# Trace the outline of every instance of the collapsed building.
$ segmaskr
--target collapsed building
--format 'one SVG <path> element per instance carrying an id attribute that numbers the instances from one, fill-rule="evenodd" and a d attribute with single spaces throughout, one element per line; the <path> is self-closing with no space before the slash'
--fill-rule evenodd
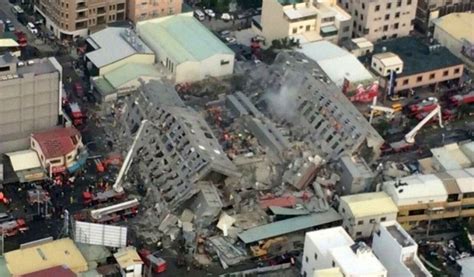
<path id="1" fill-rule="evenodd" d="M 121 137 L 132 137 L 139 135 L 139 143 L 134 160 L 133 168 L 141 183 L 158 191 L 160 203 L 170 210 L 174 210 L 199 191 L 194 184 L 199 181 L 205 181 L 218 182 L 229 176 L 240 177 L 240 173 L 221 148 L 217 140 L 202 116 L 190 107 L 186 107 L 174 90 L 157 81 L 152 81 L 147 84 L 136 94 L 126 99 L 122 111 Z M 139 132 L 141 126 L 143 130 Z"/>
<path id="2" fill-rule="evenodd" d="M 345 154 L 353 155 L 358 154 L 365 158 L 369 163 L 376 159 L 380 156 L 380 148 L 385 141 L 348 99 L 326 75 L 316 63 L 307 59 L 303 54 L 294 52 L 281 52 L 276 58 L 273 64 L 266 68 L 260 68 L 250 74 L 249 87 L 256 84 L 265 91 L 256 97 L 258 102 L 257 106 L 279 125 L 286 125 L 296 141 L 303 141 L 311 146 L 314 152 L 326 160 L 336 159 Z M 258 67 L 266 67 L 265 64 Z"/>

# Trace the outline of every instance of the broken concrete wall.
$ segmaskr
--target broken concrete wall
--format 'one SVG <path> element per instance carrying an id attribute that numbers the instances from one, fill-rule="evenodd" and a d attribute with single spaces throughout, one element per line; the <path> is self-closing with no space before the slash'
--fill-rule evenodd
<path id="1" fill-rule="evenodd" d="M 199 185 L 199 192 L 196 196 L 191 205 L 191 208 L 195 215 L 195 222 L 198 227 L 205 227 L 211 225 L 212 222 L 216 220 L 222 209 L 223 205 L 216 187 L 211 184 L 201 183 Z"/>
<path id="2" fill-rule="evenodd" d="M 338 185 L 338 192 L 343 195 L 353 194 L 371 191 L 375 176 L 374 172 L 371 169 L 367 164 L 362 158 L 353 157 L 345 155 L 339 159 L 338 164 L 341 174 L 341 178 Z"/>

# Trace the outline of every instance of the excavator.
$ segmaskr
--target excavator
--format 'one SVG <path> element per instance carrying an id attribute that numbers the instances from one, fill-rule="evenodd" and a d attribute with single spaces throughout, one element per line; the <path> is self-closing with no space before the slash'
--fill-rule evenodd
<path id="1" fill-rule="evenodd" d="M 275 238 L 269 239 L 265 241 L 259 242 L 259 244 L 250 247 L 253 256 L 256 257 L 262 257 L 270 255 L 277 255 L 282 253 L 287 252 L 289 243 L 287 237 L 277 237 Z"/>
<path id="2" fill-rule="evenodd" d="M 390 144 L 389 148 L 390 152 L 400 152 L 406 150 L 410 148 L 414 145 L 415 141 L 415 137 L 420 129 L 424 127 L 433 117 L 437 116 L 440 128 L 443 128 L 443 119 L 441 111 L 441 107 L 438 103 L 435 108 L 424 118 L 408 133 L 405 136 L 403 140 L 396 142 Z"/>

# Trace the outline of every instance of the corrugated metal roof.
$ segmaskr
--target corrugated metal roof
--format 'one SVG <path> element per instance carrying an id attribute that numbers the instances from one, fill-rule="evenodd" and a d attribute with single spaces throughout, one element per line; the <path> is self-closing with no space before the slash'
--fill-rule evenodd
<path id="1" fill-rule="evenodd" d="M 288 219 L 275 222 L 250 229 L 238 234 L 239 238 L 245 243 L 250 243 L 286 234 L 311 228 L 317 226 L 341 220 L 343 218 L 333 209 L 320 213 L 316 213 L 309 215 L 296 217 Z"/>
<path id="2" fill-rule="evenodd" d="M 86 56 L 96 67 L 100 68 L 106 65 L 111 64 L 125 58 L 138 53 L 147 54 L 154 54 L 138 37 L 137 42 L 141 45 L 139 49 L 132 46 L 125 38 L 126 28 L 109 27 L 93 34 L 87 39 L 88 43 L 99 48 L 94 51 L 87 53 Z"/>
<path id="3" fill-rule="evenodd" d="M 229 48 L 196 19 L 192 16 L 188 15 L 175 15 L 171 16 L 140 22 L 137 27 L 140 35 L 152 48 L 155 45 L 162 49 L 178 64 L 188 61 L 201 61 L 217 54 L 225 54 L 234 55 L 234 52 Z"/>
<path id="4" fill-rule="evenodd" d="M 297 50 L 316 62 L 334 83 L 339 86 L 342 86 L 345 78 L 352 82 L 359 82 L 369 80 L 374 78 L 372 75 L 361 63 L 354 55 L 332 43 L 327 41 L 319 41 L 311 43 L 303 44 L 301 49 Z"/>
<path id="5" fill-rule="evenodd" d="M 272 213 L 276 215 L 287 215 L 291 216 L 300 215 L 305 215 L 309 214 L 309 211 L 305 209 L 296 209 L 286 208 L 275 206 L 270 206 L 269 208 Z"/>
<path id="6" fill-rule="evenodd" d="M 111 85 L 113 87 L 117 89 L 121 86 L 127 83 L 132 80 L 136 79 L 140 77 L 159 77 L 160 73 L 153 65 L 147 64 L 139 64 L 129 63 L 118 68 L 109 73 L 105 74 L 104 77 Z"/>

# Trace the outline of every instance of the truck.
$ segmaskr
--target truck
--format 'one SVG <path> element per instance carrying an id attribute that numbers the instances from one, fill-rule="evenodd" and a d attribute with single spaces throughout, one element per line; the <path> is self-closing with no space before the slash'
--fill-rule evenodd
<path id="1" fill-rule="evenodd" d="M 450 98 L 451 103 L 455 106 L 459 106 L 463 104 L 470 104 L 474 103 L 474 91 L 471 91 L 471 92 L 465 95 L 455 95 L 451 97 Z"/>
<path id="2" fill-rule="evenodd" d="M 3 234 L 8 237 L 16 235 L 19 232 L 23 232 L 27 230 L 28 230 L 28 228 L 24 219 L 13 219 L 0 223 L 0 234 Z"/>
<path id="3" fill-rule="evenodd" d="M 124 191 L 118 191 L 111 189 L 103 192 L 99 192 L 95 193 L 87 191 L 82 192 L 83 205 L 96 205 L 101 203 L 112 202 L 118 200 L 122 200 L 124 199 L 126 195 L 125 195 Z"/>
<path id="4" fill-rule="evenodd" d="M 126 218 L 135 216 L 138 212 L 139 202 L 137 199 L 132 199 L 123 202 L 95 209 L 86 209 L 79 212 L 74 215 L 74 219 L 80 221 L 85 221 L 93 223 L 106 224 L 117 222 L 122 220 Z"/>
<path id="5" fill-rule="evenodd" d="M 76 102 L 69 102 L 67 106 L 67 111 L 72 121 L 73 125 L 77 127 L 83 125 L 85 120 L 85 116 L 82 111 L 78 103 Z"/>
<path id="6" fill-rule="evenodd" d="M 423 112 L 427 112 L 428 113 L 434 110 L 438 105 L 438 99 L 434 97 L 430 97 L 416 104 L 413 104 L 408 107 L 411 114 L 415 114 Z"/>
<path id="7" fill-rule="evenodd" d="M 167 265 L 166 261 L 162 258 L 160 257 L 160 253 L 161 252 L 157 251 L 153 253 L 150 250 L 146 249 L 142 249 L 138 251 L 138 253 L 141 258 L 146 266 L 152 271 L 156 273 L 161 273 L 166 271 L 167 269 Z"/>

